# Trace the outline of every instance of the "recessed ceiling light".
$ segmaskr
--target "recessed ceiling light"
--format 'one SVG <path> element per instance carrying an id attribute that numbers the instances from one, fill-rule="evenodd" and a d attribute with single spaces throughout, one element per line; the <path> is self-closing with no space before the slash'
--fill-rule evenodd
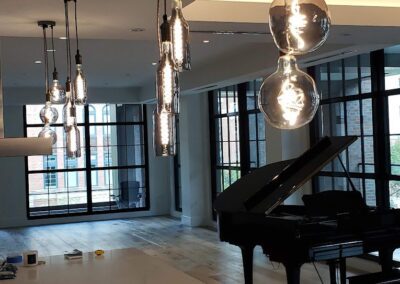
<path id="1" fill-rule="evenodd" d="M 56 50 L 54 49 L 47 49 L 47 52 L 56 52 Z"/>
<path id="2" fill-rule="evenodd" d="M 210 40 L 203 40 L 203 43 L 210 43 Z"/>
<path id="3" fill-rule="evenodd" d="M 33 62 L 36 64 L 42 64 L 42 61 L 41 60 L 37 60 Z"/>
<path id="4" fill-rule="evenodd" d="M 59 37 L 60 40 L 66 40 L 68 38 L 64 36 L 63 37 Z"/>
<path id="5" fill-rule="evenodd" d="M 143 32 L 146 30 L 143 28 L 131 28 L 130 31 L 133 32 Z"/>
<path id="6" fill-rule="evenodd" d="M 155 62 L 153 62 L 152 65 L 155 66 L 158 64 Z"/>

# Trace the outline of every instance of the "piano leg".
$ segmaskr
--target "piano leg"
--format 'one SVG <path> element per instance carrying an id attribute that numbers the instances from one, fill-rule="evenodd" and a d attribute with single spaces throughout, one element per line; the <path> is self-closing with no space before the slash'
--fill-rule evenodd
<path id="1" fill-rule="evenodd" d="M 242 258 L 243 264 L 244 274 L 245 284 L 252 284 L 253 282 L 253 256 L 254 246 L 250 245 L 246 245 L 248 246 L 240 246 L 242 254 Z"/>
<path id="2" fill-rule="evenodd" d="M 330 284 L 337 284 L 336 279 L 337 266 L 337 262 L 334 260 L 328 262 L 329 267 L 330 279 Z"/>
<path id="3" fill-rule="evenodd" d="M 339 261 L 340 277 L 340 283 L 342 284 L 346 284 L 347 279 L 346 279 L 347 274 L 346 259 L 347 258 L 341 258 Z"/>
<path id="4" fill-rule="evenodd" d="M 346 284 L 346 259 L 344 258 L 342 258 L 338 260 L 332 260 L 328 262 L 330 275 L 330 283 L 333 284 L 337 284 L 337 270 L 339 266 L 340 282 L 338 283 L 342 284 Z"/>
<path id="5" fill-rule="evenodd" d="M 380 265 L 381 263 L 382 272 L 385 274 L 389 274 L 392 272 L 393 264 L 393 255 L 394 249 L 384 249 L 379 251 Z"/>
<path id="6" fill-rule="evenodd" d="M 287 279 L 287 284 L 300 284 L 300 276 L 301 268 L 302 264 L 293 262 L 289 262 L 287 263 L 283 263 L 285 267 Z"/>

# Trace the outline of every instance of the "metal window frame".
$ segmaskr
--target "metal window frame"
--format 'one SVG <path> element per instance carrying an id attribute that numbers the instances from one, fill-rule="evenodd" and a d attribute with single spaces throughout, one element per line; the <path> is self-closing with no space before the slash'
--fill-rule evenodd
<path id="1" fill-rule="evenodd" d="M 42 170 L 37 170 L 29 171 L 28 164 L 28 157 L 25 157 L 25 168 L 26 200 L 27 216 L 28 220 L 45 219 L 59 218 L 79 216 L 101 215 L 104 214 L 130 212 L 149 211 L 150 209 L 149 167 L 148 144 L 147 108 L 147 105 L 141 105 L 142 118 L 140 122 L 124 122 L 102 123 L 90 123 L 89 118 L 89 106 L 85 105 L 84 111 L 85 123 L 78 123 L 78 126 L 83 126 L 85 131 L 85 155 L 86 161 L 85 168 L 69 169 L 63 169 L 50 171 Z M 82 172 L 86 172 L 87 212 L 81 212 L 61 214 L 50 214 L 51 206 L 47 206 L 49 215 L 31 216 L 29 204 L 29 176 L 30 174 L 54 172 L 55 173 Z M 92 168 L 90 162 L 91 157 L 90 152 L 90 126 L 119 126 L 122 125 L 139 125 L 143 127 L 143 144 L 142 144 L 144 152 L 144 165 L 117 166 L 101 167 Z M 109 204 L 110 210 L 98 211 L 93 210 L 92 192 L 91 175 L 92 171 L 103 170 L 123 170 L 126 169 L 143 169 L 145 181 L 144 186 L 146 190 L 146 206 L 138 208 L 128 208 L 112 210 Z M 41 124 L 27 124 L 26 115 L 26 105 L 23 106 L 23 114 L 24 136 L 27 137 L 27 128 L 42 127 L 44 126 Z M 67 204 L 68 212 L 72 205 Z M 54 124 L 54 126 L 62 126 L 62 124 Z M 56 207 L 65 207 L 64 205 Z"/>

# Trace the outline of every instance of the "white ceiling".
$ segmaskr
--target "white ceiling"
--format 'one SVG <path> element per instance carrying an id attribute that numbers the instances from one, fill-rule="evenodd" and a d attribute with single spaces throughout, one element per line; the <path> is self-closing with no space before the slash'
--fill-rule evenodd
<path id="1" fill-rule="evenodd" d="M 148 91 L 154 84 L 155 67 L 150 63 L 157 61 L 156 32 L 156 0 L 82 0 L 78 1 L 81 44 L 81 50 L 88 79 L 89 86 L 102 87 L 142 87 L 149 96 L 154 96 Z M 2 54 L 2 69 L 4 76 L 4 86 L 9 87 L 43 87 L 43 65 L 34 64 L 34 61 L 42 57 L 41 29 L 35 24 L 39 20 L 57 20 L 56 37 L 64 35 L 64 21 L 63 0 L 0 0 L 0 31 Z M 277 55 L 270 35 L 218 35 L 202 33 L 192 33 L 192 48 L 193 70 L 183 75 L 182 79 L 186 89 L 193 89 L 241 78 L 246 75 L 261 74 L 273 66 Z M 230 1 L 197 0 L 185 8 L 185 13 L 190 23 L 191 31 L 245 31 L 265 33 L 267 29 L 267 7 L 265 3 L 235 3 L 247 8 L 239 13 Z M 311 55 L 318 58 L 344 48 L 357 52 L 370 47 L 400 43 L 400 30 L 395 23 L 382 27 L 340 24 L 333 27 L 326 48 Z M 63 79 L 65 75 L 65 41 L 56 39 L 57 60 Z M 206 6 L 213 7 L 215 1 L 225 5 L 219 8 L 217 15 L 210 10 L 212 17 L 204 15 Z M 131 28 L 145 28 L 144 32 L 135 33 L 130 31 Z M 259 57 L 260 65 L 247 66 L 249 62 L 256 62 Z M 211 40 L 207 45 L 202 41 L 206 39 Z M 373 18 L 385 17 L 380 14 Z M 240 67 L 246 65 L 242 72 Z M 369 13 L 365 17 L 371 18 Z"/>

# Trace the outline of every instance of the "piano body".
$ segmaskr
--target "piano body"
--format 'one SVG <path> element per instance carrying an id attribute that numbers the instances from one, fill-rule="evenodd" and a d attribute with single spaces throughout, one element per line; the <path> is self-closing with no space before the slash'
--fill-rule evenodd
<path id="1" fill-rule="evenodd" d="M 394 250 L 400 246 L 400 210 L 379 210 L 367 206 L 360 193 L 356 191 L 353 183 L 353 191 L 328 191 L 302 197 L 306 206 L 297 206 L 281 205 L 286 199 L 309 180 L 357 139 L 357 137 L 326 137 L 297 159 L 267 165 L 243 177 L 219 195 L 214 204 L 217 215 L 218 228 L 220 240 L 241 247 L 245 282 L 251 284 L 253 280 L 253 250 L 258 244 L 271 261 L 280 262 L 286 267 L 287 284 L 300 284 L 300 273 L 302 264 L 310 262 L 325 261 L 330 264 L 331 283 L 336 283 L 336 266 L 340 267 L 340 283 L 346 283 L 345 258 L 359 256 L 372 252 L 379 251 L 383 272 L 392 272 L 392 255 Z"/>

